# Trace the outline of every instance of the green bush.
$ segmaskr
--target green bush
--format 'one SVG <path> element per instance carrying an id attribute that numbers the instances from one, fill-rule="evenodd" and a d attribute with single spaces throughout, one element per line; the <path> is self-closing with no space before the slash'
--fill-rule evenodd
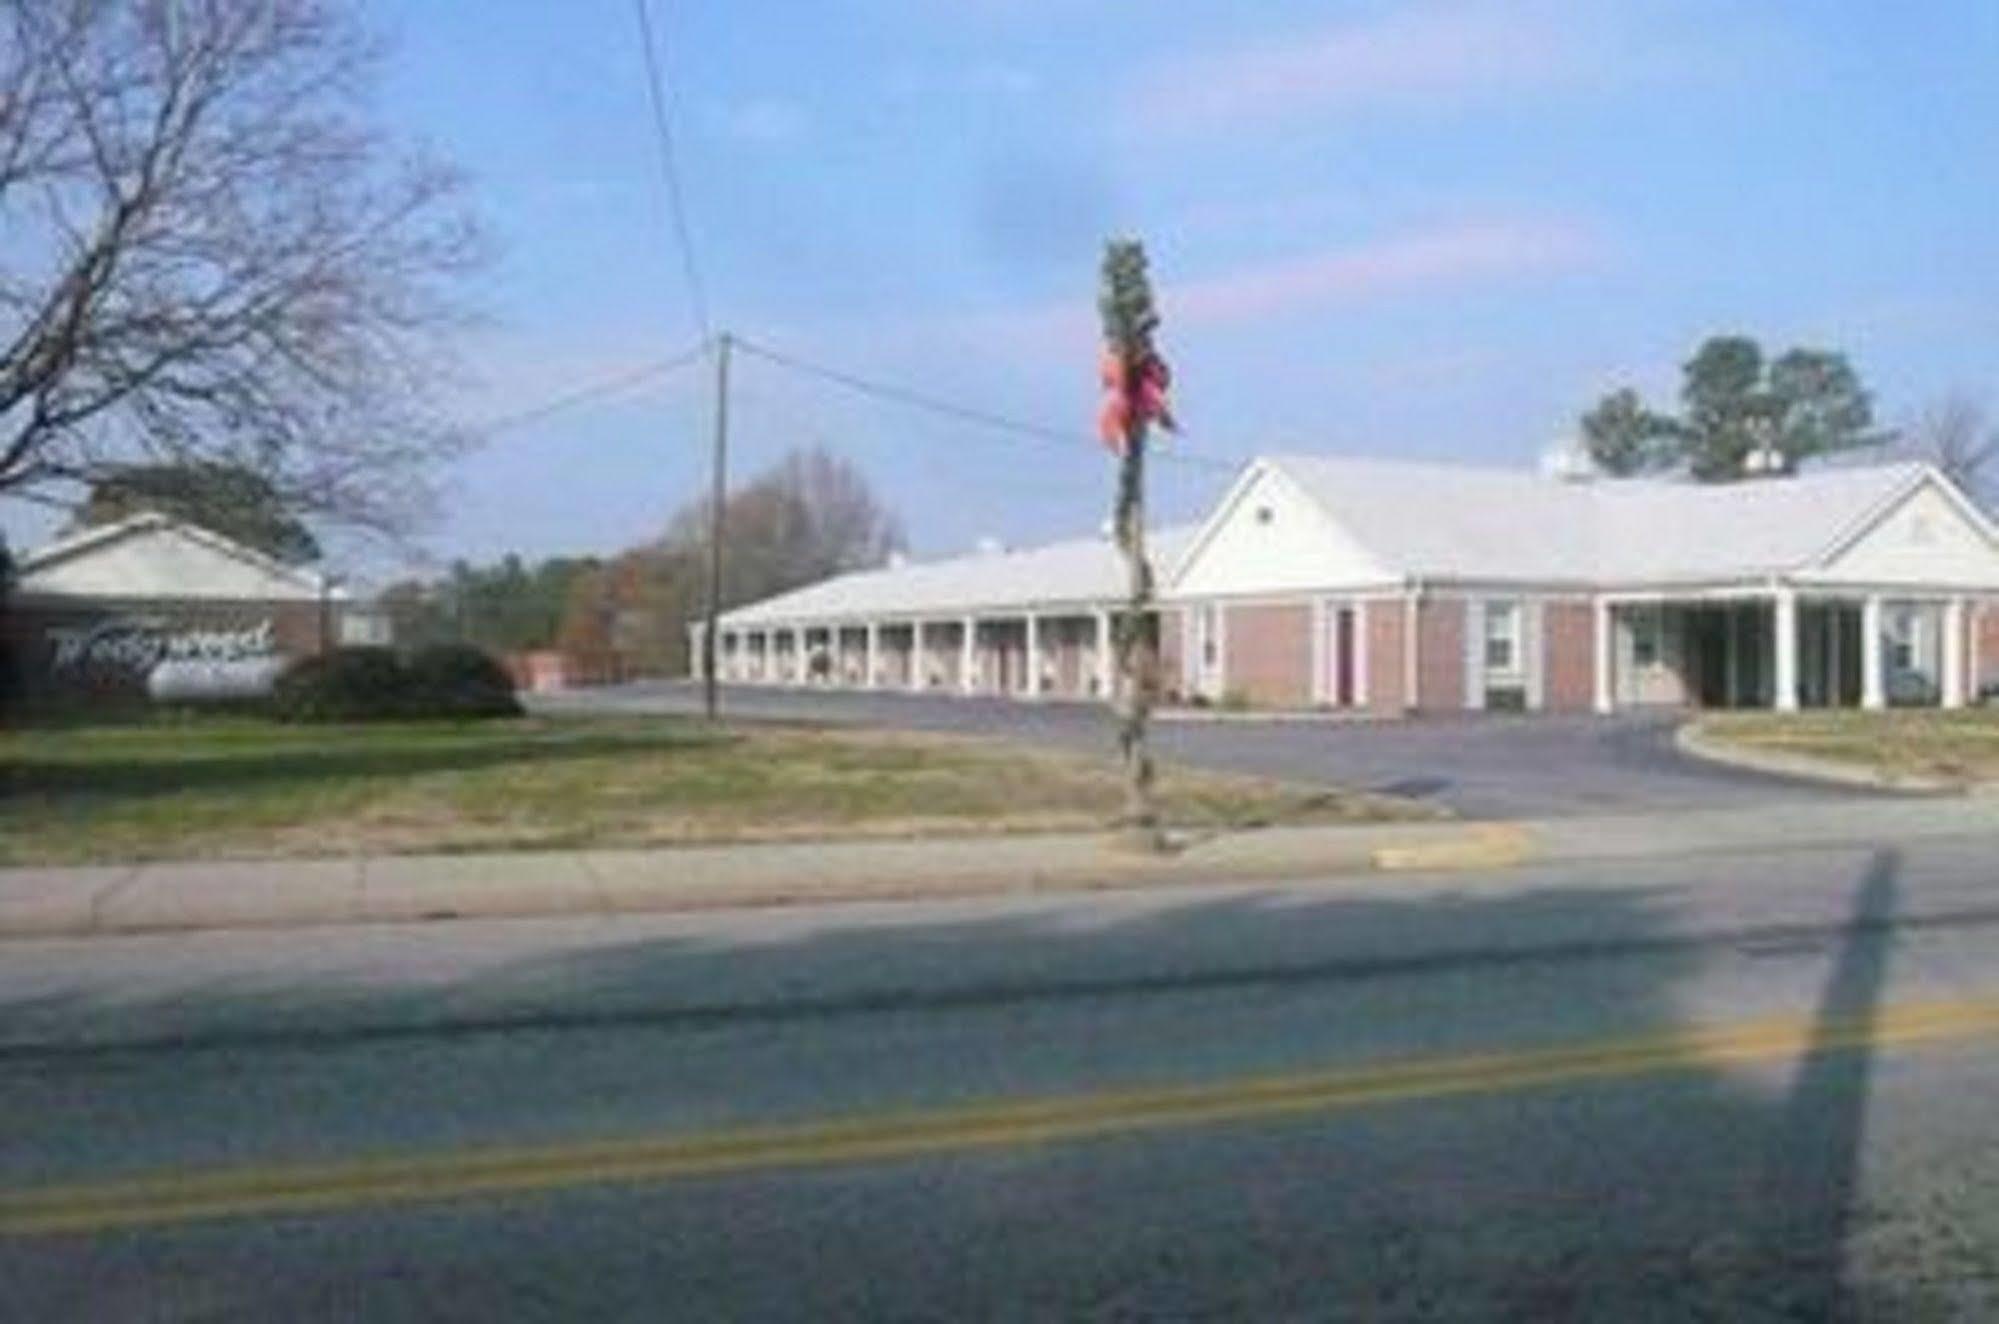
<path id="1" fill-rule="evenodd" d="M 446 643 L 419 650 L 407 663 L 389 648 L 347 647 L 298 660 L 277 679 L 270 700 L 271 714 L 280 720 L 295 722 L 333 722 L 387 720 L 453 720 L 520 715 L 511 679 L 498 662 L 476 647 Z"/>
<path id="2" fill-rule="evenodd" d="M 270 700 L 271 714 L 280 720 L 295 722 L 328 722 L 378 720 L 413 716 L 411 676 L 393 650 L 375 647 L 342 647 L 327 653 L 303 657 L 286 668 L 274 683 Z"/>
<path id="3" fill-rule="evenodd" d="M 468 718 L 514 716 L 521 714 L 511 674 L 492 656 L 476 646 L 444 642 L 417 650 L 407 663 L 414 697 L 422 714 Z"/>

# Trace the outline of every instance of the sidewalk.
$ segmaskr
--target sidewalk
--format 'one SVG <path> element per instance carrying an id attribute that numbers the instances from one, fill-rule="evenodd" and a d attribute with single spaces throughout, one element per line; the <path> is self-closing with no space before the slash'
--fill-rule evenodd
<path id="1" fill-rule="evenodd" d="M 1081 891 L 1239 881 L 1335 879 L 1382 872 L 1498 869 L 1517 865 L 1693 855 L 1999 833 L 1999 806 L 1989 799 L 1935 799 L 1496 823 L 1427 823 L 1266 829 L 1218 835 L 1161 857 L 1124 853 L 1096 834 L 767 844 L 604 851 L 167 863 L 68 869 L 0 869 L 0 938 L 510 917 L 704 910 L 855 901 L 920 900 L 1026 892 Z"/>

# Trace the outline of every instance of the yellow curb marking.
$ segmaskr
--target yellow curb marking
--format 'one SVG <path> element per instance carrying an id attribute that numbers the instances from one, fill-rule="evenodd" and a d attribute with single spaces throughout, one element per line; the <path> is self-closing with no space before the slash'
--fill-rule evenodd
<path id="1" fill-rule="evenodd" d="M 1465 834 L 1439 841 L 1377 847 L 1372 856 L 1374 867 L 1382 871 L 1466 870 L 1505 867 L 1526 862 L 1533 857 L 1536 845 L 1534 834 L 1518 824 L 1499 824 L 1473 830 Z"/>
<path id="2" fill-rule="evenodd" d="M 250 1216 L 313 1213 L 370 1206 L 504 1196 L 598 1185 L 653 1183 L 724 1174 L 900 1160 L 951 1153 L 1075 1141 L 1114 1134 L 1282 1117 L 1395 1102 L 1508 1092 L 1569 1083 L 1684 1072 L 1854 1049 L 1876 1049 L 1999 1035 L 1999 999 L 1900 1004 L 1847 1022 L 1784 1016 L 1569 1047 L 1414 1060 L 1333 1070 L 1250 1077 L 1208 1084 L 1055 1097 L 672 1136 L 287 1166 L 196 1171 L 0 1194 L 0 1235 L 72 1234 Z"/>

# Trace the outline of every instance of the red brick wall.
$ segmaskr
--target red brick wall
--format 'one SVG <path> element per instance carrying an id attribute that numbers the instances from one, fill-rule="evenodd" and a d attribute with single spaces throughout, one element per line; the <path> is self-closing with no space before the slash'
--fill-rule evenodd
<path id="1" fill-rule="evenodd" d="M 1426 599 L 1420 601 L 1418 611 L 1418 647 L 1417 708 L 1424 711 L 1455 711 L 1464 708 L 1465 686 L 1465 639 L 1466 603 L 1461 599 Z"/>
<path id="2" fill-rule="evenodd" d="M 1591 710 L 1595 699 L 1594 664 L 1594 609 L 1588 600 L 1549 600 L 1543 606 L 1544 633 L 1543 656 L 1545 707 L 1552 711 L 1579 712 Z"/>
<path id="3" fill-rule="evenodd" d="M 1225 632 L 1225 690 L 1244 694 L 1253 704 L 1277 707 L 1305 707 L 1311 701 L 1311 609 L 1307 603 L 1259 605 L 1237 605 L 1226 608 Z"/>
<path id="4" fill-rule="evenodd" d="M 319 650 L 322 617 L 317 602 L 286 601 L 106 600 L 24 601 L 10 605 L 6 629 L 17 642 L 17 659 L 26 691 L 81 689 L 106 694 L 144 693 L 144 676 L 115 665 L 89 665 L 58 679 L 50 674 L 55 648 L 49 631 L 62 628 L 86 629 L 123 620 L 161 623 L 169 631 L 234 631 L 270 622 L 272 647 L 279 657 L 290 660 Z M 329 623 L 334 634 L 329 642 L 338 645 L 339 609 L 336 605 Z"/>
<path id="5" fill-rule="evenodd" d="M 1186 685 L 1183 667 L 1185 622 L 1183 612 L 1176 610 L 1165 610 L 1158 613 L 1160 653 L 1159 683 L 1162 697 L 1176 701 L 1184 697 Z"/>
<path id="6" fill-rule="evenodd" d="M 1059 695 L 1075 695 L 1081 691 L 1082 674 L 1078 627 L 1074 620 L 1067 618 L 1042 620 L 1040 627 L 1044 640 L 1044 647 L 1051 654 L 1054 677 L 1052 692 Z"/>
<path id="7" fill-rule="evenodd" d="M 1400 715 L 1406 711 L 1406 607 L 1402 601 L 1374 600 L 1366 604 L 1366 666 L 1368 707 L 1375 713 L 1386 716 Z"/>
<path id="8" fill-rule="evenodd" d="M 1999 599 L 1987 599 L 1972 606 L 1977 615 L 1977 628 L 1971 632 L 1974 643 L 1974 662 L 1968 673 L 1970 694 L 1975 698 L 1979 689 L 1986 683 L 1999 680 Z"/>

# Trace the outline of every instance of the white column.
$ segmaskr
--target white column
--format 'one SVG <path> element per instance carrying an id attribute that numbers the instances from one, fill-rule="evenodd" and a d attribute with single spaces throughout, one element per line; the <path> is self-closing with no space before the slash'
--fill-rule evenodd
<path id="1" fill-rule="evenodd" d="M 1945 602 L 1942 617 L 1941 642 L 1943 650 L 1940 681 L 1942 706 L 1949 708 L 1962 708 L 1967 702 L 1965 678 L 1965 604 L 1963 599 L 1954 597 Z"/>
<path id="2" fill-rule="evenodd" d="M 880 627 L 878 622 L 871 620 L 866 625 L 864 688 L 875 689 L 879 685 L 878 670 L 880 659 Z"/>
<path id="3" fill-rule="evenodd" d="M 1114 664 L 1110 613 L 1104 609 L 1094 612 L 1096 645 L 1094 663 L 1096 673 L 1098 697 L 1106 699 L 1111 697 L 1113 690 Z"/>
<path id="4" fill-rule="evenodd" d="M 1367 600 L 1356 600 L 1353 604 L 1353 699 L 1355 708 L 1364 709 L 1370 707 L 1370 656 L 1369 606 Z"/>
<path id="5" fill-rule="evenodd" d="M 968 694 L 976 692 L 978 687 L 976 668 L 977 620 L 973 617 L 965 617 L 962 623 L 961 637 L 960 682 L 961 689 Z"/>
<path id="6" fill-rule="evenodd" d="M 1026 691 L 1029 697 L 1038 698 L 1043 693 L 1039 618 L 1031 612 L 1025 616 L 1025 633 L 1027 661 Z"/>
<path id="7" fill-rule="evenodd" d="M 806 629 L 800 625 L 792 628 L 793 643 L 790 679 L 795 683 L 804 684 L 809 678 L 806 655 Z"/>
<path id="8" fill-rule="evenodd" d="M 907 684 L 912 691 L 920 691 L 925 688 L 927 676 L 927 663 L 924 644 L 924 624 L 919 618 L 911 622 L 911 635 Z"/>
<path id="9" fill-rule="evenodd" d="M 1880 709 L 1886 706 L 1882 637 L 1883 603 L 1879 595 L 1869 594 L 1863 602 L 1861 637 L 1862 659 L 1862 707 L 1868 709 Z"/>
<path id="10" fill-rule="evenodd" d="M 1796 590 L 1781 587 L 1774 595 L 1774 709 L 1785 712 L 1796 711 L 1799 706 L 1799 617 Z"/>
<path id="11" fill-rule="evenodd" d="M 1613 614 L 1611 605 L 1606 599 L 1598 598 L 1593 605 L 1594 614 L 1593 647 L 1594 701 L 1595 711 L 1601 714 L 1611 713 L 1615 707 Z"/>

